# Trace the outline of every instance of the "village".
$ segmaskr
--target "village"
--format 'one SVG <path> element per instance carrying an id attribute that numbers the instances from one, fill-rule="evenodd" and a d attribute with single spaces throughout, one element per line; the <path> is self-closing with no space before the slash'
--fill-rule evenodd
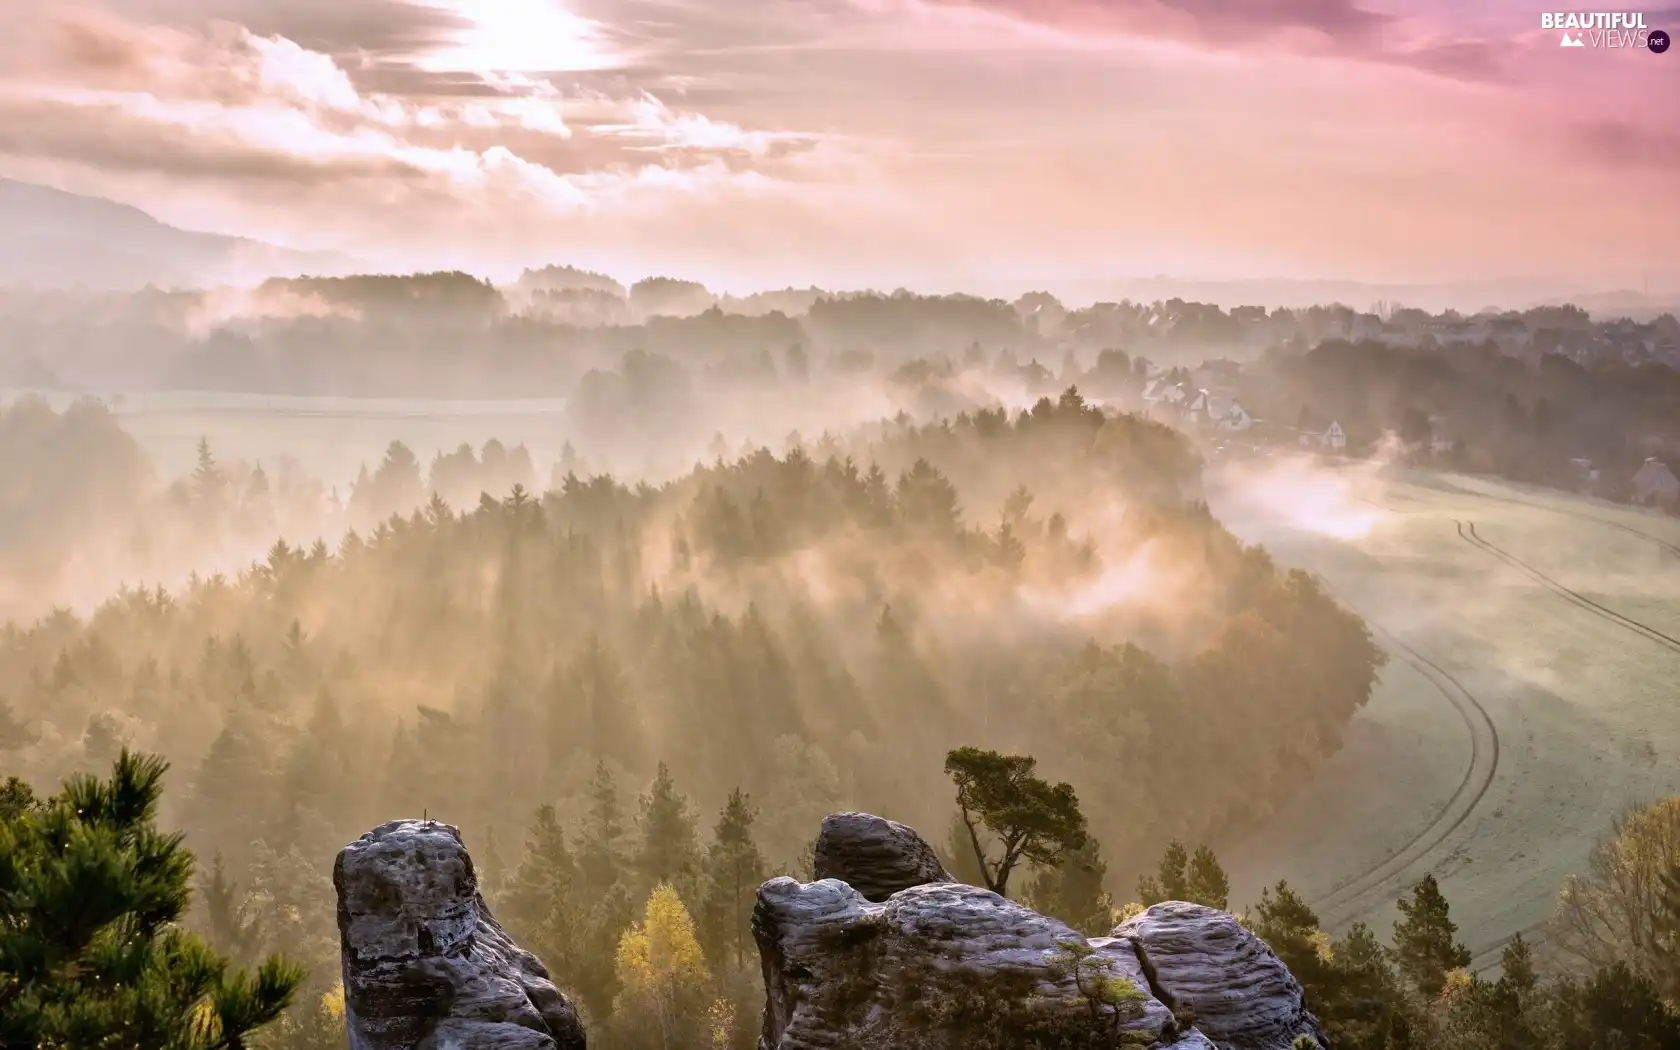
<path id="1" fill-rule="evenodd" d="M 1465 464 L 1463 441 L 1455 436 L 1451 421 L 1440 415 L 1427 415 L 1413 433 L 1402 435 L 1390 430 L 1350 442 L 1348 428 L 1337 418 L 1318 419 L 1305 409 L 1293 423 L 1264 419 L 1247 409 L 1237 392 L 1245 366 L 1220 359 L 1192 369 L 1162 369 L 1143 358 L 1134 362 L 1147 377 L 1139 393 L 1142 409 L 1151 417 L 1196 437 L 1209 461 L 1275 456 L 1288 450 L 1338 458 L 1385 456 L 1413 464 L 1455 469 Z M 1680 513 L 1680 479 L 1664 459 L 1652 454 L 1627 479 L 1605 479 L 1604 470 L 1588 457 L 1571 457 L 1570 465 L 1581 490 L 1591 491 L 1607 480 L 1626 480 L 1616 491 L 1629 503 Z"/>

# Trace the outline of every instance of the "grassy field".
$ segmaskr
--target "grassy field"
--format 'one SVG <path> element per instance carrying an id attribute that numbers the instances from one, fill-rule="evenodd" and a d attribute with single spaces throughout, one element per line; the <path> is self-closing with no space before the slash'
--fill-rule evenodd
<path id="1" fill-rule="evenodd" d="M 100 395 L 166 479 L 192 471 L 200 437 L 208 437 L 219 460 L 273 463 L 283 458 L 295 461 L 304 471 L 331 484 L 348 484 L 362 465 L 376 466 L 392 440 L 405 442 L 426 463 L 436 451 L 451 452 L 463 441 L 477 448 L 493 437 L 507 445 L 526 444 L 546 484 L 548 465 L 560 455 L 565 439 L 561 423 L 564 399 L 536 399 L 491 401 L 277 396 L 213 392 L 171 391 Z M 60 410 L 76 398 L 70 394 L 51 394 L 46 399 Z M 12 402 L 21 392 L 0 390 L 0 405 Z"/>
<path id="2" fill-rule="evenodd" d="M 1288 503 L 1309 509 L 1293 516 L 1251 496 L 1256 480 L 1209 488 L 1215 511 L 1245 538 L 1266 544 L 1282 562 L 1308 569 L 1371 622 L 1391 658 L 1370 706 L 1355 719 L 1346 747 L 1293 803 L 1240 842 L 1219 844 L 1232 869 L 1234 901 L 1252 901 L 1261 886 L 1285 877 L 1309 898 L 1333 930 L 1362 919 L 1385 935 L 1395 917 L 1394 897 L 1425 872 L 1434 872 L 1452 902 L 1462 937 L 1487 967 L 1506 938 L 1544 922 L 1564 876 L 1583 869 L 1590 850 L 1622 809 L 1680 789 L 1680 522 L 1626 508 L 1482 479 L 1411 472 L 1360 471 L 1316 481 L 1315 495 Z"/>

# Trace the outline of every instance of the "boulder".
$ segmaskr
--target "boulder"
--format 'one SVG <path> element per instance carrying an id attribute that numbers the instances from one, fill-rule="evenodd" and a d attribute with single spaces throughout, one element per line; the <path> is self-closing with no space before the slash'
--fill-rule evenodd
<path id="1" fill-rule="evenodd" d="M 332 874 L 337 895 L 346 1016 L 351 1050 L 585 1050 L 585 1033 L 573 1006 L 554 986 L 540 960 L 514 943 L 498 924 L 479 893 L 473 864 L 456 828 L 433 821 L 400 820 L 377 827 L 339 852 Z"/>
<path id="2" fill-rule="evenodd" d="M 1285 964 L 1260 940 L 1226 912 L 1187 902 L 1169 902 L 1155 905 L 1116 928 L 1114 936 L 1133 945 L 1156 995 L 1175 1011 L 1193 1018 L 1195 1026 L 1223 1050 L 1288 1050 L 1298 1036 L 1309 1035 L 1322 1047 L 1330 1046 L 1316 1018 L 1305 1008 L 1302 988 Z"/>
<path id="3" fill-rule="evenodd" d="M 830 815 L 823 820 L 813 854 L 816 879 L 837 879 L 853 887 L 868 901 L 880 903 L 900 890 L 931 883 L 951 882 L 935 851 L 913 828 L 868 813 L 849 812 Z"/>
<path id="4" fill-rule="evenodd" d="M 765 883 L 759 891 L 752 928 L 760 949 L 767 999 L 759 1050 L 836 1050 L 871 1047 L 899 1050 L 1015 1050 L 1044 1045 L 1109 1049 L 1146 1046 L 1215 1050 L 1199 1032 L 1181 1025 L 1167 1006 L 1149 993 L 1148 976 L 1129 939 L 1111 938 L 1088 942 L 1067 925 L 983 889 L 949 882 L 934 882 L 901 890 L 882 902 L 872 902 L 854 886 L 833 878 L 804 884 L 783 876 Z M 1134 1001 L 1117 1006 L 1097 992 L 1104 976 L 1125 978 L 1136 992 Z M 1068 944 L 1089 948 L 1079 974 Z"/>

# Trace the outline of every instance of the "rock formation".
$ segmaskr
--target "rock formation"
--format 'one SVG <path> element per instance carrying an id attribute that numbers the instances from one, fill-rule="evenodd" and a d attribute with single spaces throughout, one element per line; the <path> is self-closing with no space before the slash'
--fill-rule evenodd
<path id="1" fill-rule="evenodd" d="M 840 814 L 826 820 L 818 846 L 820 880 L 807 884 L 780 877 L 761 886 L 753 918 L 767 993 L 759 1050 L 838 1050 L 868 1047 L 895 1050 L 1021 1050 L 1041 1046 L 1101 1048 L 1148 1046 L 1176 1050 L 1288 1050 L 1296 1036 L 1305 1035 L 1328 1047 L 1317 1021 L 1304 1008 L 1300 985 L 1269 949 L 1224 912 L 1178 902 L 1158 905 L 1117 928 L 1112 937 L 1088 940 L 1063 923 L 982 889 L 951 882 L 927 845 L 912 829 L 864 814 Z M 864 882 L 864 888 L 843 881 L 848 873 Z M 910 885 L 916 871 L 929 877 Z"/>
<path id="2" fill-rule="evenodd" d="M 849 812 L 830 815 L 823 820 L 814 851 L 814 866 L 816 879 L 837 879 L 850 885 L 869 901 L 879 903 L 901 890 L 926 884 L 953 881 L 945 871 L 934 849 L 908 826 L 867 813 Z"/>
<path id="3" fill-rule="evenodd" d="M 334 866 L 350 1050 L 585 1050 L 585 1034 L 574 1008 L 554 986 L 540 960 L 514 943 L 499 926 L 479 893 L 473 865 L 455 827 L 431 821 L 402 820 L 384 824 L 342 849 Z"/>
<path id="4" fill-rule="evenodd" d="M 1167 902 L 1153 907 L 1120 925 L 1114 933 L 1134 945 L 1139 958 L 1147 962 L 1154 993 L 1176 1010 L 1193 1015 L 1197 1027 L 1218 1046 L 1235 1050 L 1288 1050 L 1299 1035 L 1310 1035 L 1321 1047 L 1329 1044 L 1316 1019 L 1305 1007 L 1299 983 L 1281 960 L 1261 941 L 1225 912 L 1187 902 Z"/>

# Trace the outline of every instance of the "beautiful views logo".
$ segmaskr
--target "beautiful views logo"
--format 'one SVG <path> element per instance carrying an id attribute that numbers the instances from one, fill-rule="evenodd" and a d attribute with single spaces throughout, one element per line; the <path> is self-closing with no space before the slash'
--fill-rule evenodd
<path id="1" fill-rule="evenodd" d="M 1642 12 L 1570 12 L 1570 13 L 1541 13 L 1541 29 L 1562 31 L 1560 47 L 1644 48 L 1658 54 L 1668 51 L 1670 36 L 1665 30 L 1649 28 Z"/>

